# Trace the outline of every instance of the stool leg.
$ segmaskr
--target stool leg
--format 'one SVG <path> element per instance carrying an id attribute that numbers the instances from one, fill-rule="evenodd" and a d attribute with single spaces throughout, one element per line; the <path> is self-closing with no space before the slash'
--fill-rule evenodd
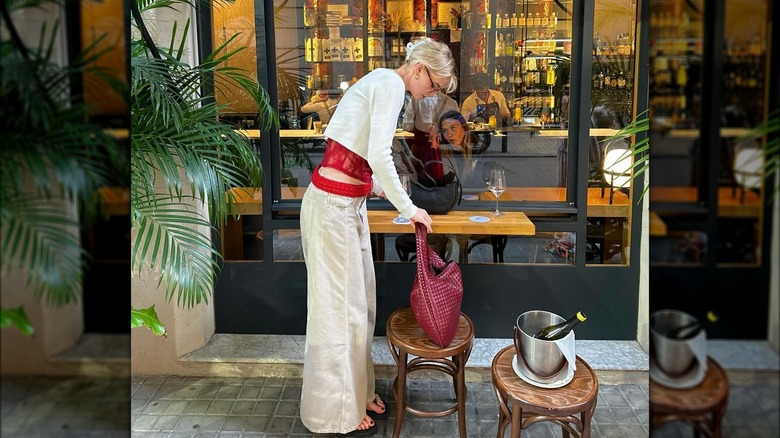
<path id="1" fill-rule="evenodd" d="M 465 401 L 466 403 L 465 372 L 465 353 L 457 354 L 457 359 L 456 363 L 457 367 L 457 372 L 455 377 L 456 383 L 456 397 L 458 405 L 458 419 L 460 435 L 461 438 L 466 438 Z"/>
<path id="2" fill-rule="evenodd" d="M 396 402 L 396 418 L 393 433 L 393 438 L 399 438 L 405 411 L 405 389 L 407 369 L 407 362 L 408 356 L 405 351 L 400 351 L 397 364 L 398 370 L 398 376 L 395 384 L 394 390 Z"/>
<path id="3" fill-rule="evenodd" d="M 506 399 L 503 397 L 496 387 L 494 382 L 493 389 L 498 401 L 499 407 L 498 421 L 497 430 L 497 438 L 503 438 L 505 430 L 508 424 L 508 420 L 511 413 L 509 410 Z"/>
<path id="4" fill-rule="evenodd" d="M 511 438 L 521 438 L 522 417 L 523 413 L 521 408 L 518 403 L 514 402 L 512 406 L 511 423 Z"/>
<path id="5" fill-rule="evenodd" d="M 595 402 L 591 408 L 586 410 L 581 414 L 582 430 L 581 434 L 581 438 L 591 438 L 591 421 L 595 411 L 596 407 L 596 403 Z"/>

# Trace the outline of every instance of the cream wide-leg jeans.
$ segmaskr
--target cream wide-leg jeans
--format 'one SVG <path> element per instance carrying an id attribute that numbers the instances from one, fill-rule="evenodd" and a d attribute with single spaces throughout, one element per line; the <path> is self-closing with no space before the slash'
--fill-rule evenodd
<path id="1" fill-rule="evenodd" d="M 365 197 L 355 198 L 327 193 L 310 184 L 303 198 L 300 223 L 304 255 L 307 271 L 307 318 L 301 403 L 301 422 L 313 433 L 346 433 L 356 429 L 366 415 L 366 404 L 374 398 L 375 380 L 371 349 L 376 317 L 376 287 L 365 201 Z"/>

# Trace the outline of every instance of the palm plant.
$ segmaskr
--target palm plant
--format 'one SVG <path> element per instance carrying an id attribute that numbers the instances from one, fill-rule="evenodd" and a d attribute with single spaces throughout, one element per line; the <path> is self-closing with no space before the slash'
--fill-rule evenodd
<path id="1" fill-rule="evenodd" d="M 225 49 L 235 36 L 228 39 L 197 65 L 188 65 L 183 59 L 190 21 L 186 21 L 181 32 L 177 23 L 173 25 L 171 40 L 164 46 L 159 45 L 148 32 L 144 14 L 156 8 L 169 8 L 175 4 L 193 6 L 189 0 L 132 0 L 131 5 L 131 20 L 138 37 L 131 40 L 131 218 L 132 229 L 135 234 L 131 256 L 132 270 L 160 269 L 159 285 L 163 285 L 168 302 L 175 296 L 177 304 L 190 307 L 208 300 L 214 277 L 219 272 L 221 255 L 209 237 L 198 229 L 203 228 L 216 232 L 228 217 L 233 199 L 229 191 L 232 187 L 260 187 L 263 173 L 258 153 L 249 140 L 217 117 L 221 107 L 204 90 L 239 85 L 256 102 L 262 130 L 279 124 L 272 110 L 267 93 L 240 70 L 227 66 L 226 62 L 239 51 Z M 155 310 L 133 311 L 133 326 L 146 325 Z M 192 201 L 204 207 L 204 212 L 183 207 L 182 201 Z"/>
<path id="2" fill-rule="evenodd" d="M 40 7 L 44 1 L 0 2 L 0 13 L 6 29 L 0 42 L 2 53 L 0 64 L 0 123 L 4 145 L 0 154 L 0 213 L 2 236 L 0 263 L 4 274 L 14 271 L 24 272 L 36 298 L 51 306 L 61 306 L 78 301 L 84 272 L 89 266 L 88 254 L 83 250 L 77 231 L 95 217 L 97 211 L 96 192 L 99 187 L 127 183 L 117 179 L 117 175 L 127 175 L 127 158 L 115 139 L 105 133 L 100 125 L 88 122 L 87 107 L 80 96 L 71 95 L 69 84 L 94 68 L 88 65 L 102 54 L 95 49 L 97 40 L 65 66 L 56 65 L 52 56 L 58 32 L 58 23 L 41 25 L 39 44 L 34 47 L 26 46 L 11 15 L 19 9 Z M 0 311 L 0 327 L 14 326 L 29 334 L 33 331 L 22 307 Z M 80 219 L 74 218 L 70 210 L 75 205 Z"/>

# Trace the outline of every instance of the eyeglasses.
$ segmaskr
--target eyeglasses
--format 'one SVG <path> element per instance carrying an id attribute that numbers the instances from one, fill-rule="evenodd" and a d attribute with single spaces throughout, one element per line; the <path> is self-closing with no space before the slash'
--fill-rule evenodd
<path id="1" fill-rule="evenodd" d="M 431 75 L 427 66 L 424 66 L 427 75 L 431 84 L 431 91 L 435 92 L 444 89 L 444 87 L 442 86 L 437 85 L 432 79 Z"/>

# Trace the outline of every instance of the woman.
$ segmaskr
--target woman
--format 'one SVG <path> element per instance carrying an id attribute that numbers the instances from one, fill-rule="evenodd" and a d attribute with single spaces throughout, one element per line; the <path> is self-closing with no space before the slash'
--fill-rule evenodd
<path id="1" fill-rule="evenodd" d="M 463 115 L 457 111 L 448 111 L 441 115 L 439 119 L 439 128 L 444 140 L 450 146 L 442 145 L 441 148 L 442 155 L 445 162 L 454 160 L 457 174 L 462 186 L 468 187 L 474 179 L 475 169 L 478 159 L 472 152 L 473 145 L 479 141 L 473 131 L 469 130 L 468 125 Z M 478 187 L 484 186 L 480 180 Z"/>
<path id="2" fill-rule="evenodd" d="M 300 222 L 303 248 L 307 271 L 307 320 L 301 405 L 301 421 L 311 432 L 345 434 L 349 436 L 372 436 L 377 428 L 371 416 L 384 415 L 387 407 L 375 392 L 374 372 L 371 350 L 375 321 L 376 294 L 375 279 L 365 201 L 371 191 L 385 197 L 413 224 L 422 223 L 430 232 L 432 221 L 427 212 L 414 205 L 399 182 L 391 154 L 391 146 L 406 91 L 418 99 L 442 89 L 453 91 L 457 84 L 451 50 L 445 45 L 427 38 L 407 47 L 406 63 L 397 69 L 375 69 L 348 88 L 324 133 L 327 140 L 325 156 L 312 175 L 312 182 L 304 195 Z"/>
<path id="3" fill-rule="evenodd" d="M 327 90 L 317 90 L 315 94 L 311 98 L 310 102 L 301 107 L 301 113 L 317 113 L 319 119 L 323 124 L 327 124 L 330 120 L 332 114 L 339 102 L 339 100 L 334 98 L 329 97 Z"/>

